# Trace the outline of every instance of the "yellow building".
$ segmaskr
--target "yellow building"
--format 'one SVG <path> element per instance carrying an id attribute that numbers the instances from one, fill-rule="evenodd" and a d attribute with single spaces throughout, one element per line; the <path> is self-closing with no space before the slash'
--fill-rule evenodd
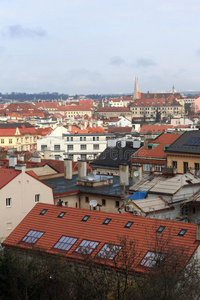
<path id="1" fill-rule="evenodd" d="M 15 149 L 18 151 L 33 151 L 37 149 L 37 135 L 36 131 L 34 127 L 28 123 L 10 123 L 6 124 L 0 124 L 0 145 L 1 147 L 6 149 L 10 148 Z"/>

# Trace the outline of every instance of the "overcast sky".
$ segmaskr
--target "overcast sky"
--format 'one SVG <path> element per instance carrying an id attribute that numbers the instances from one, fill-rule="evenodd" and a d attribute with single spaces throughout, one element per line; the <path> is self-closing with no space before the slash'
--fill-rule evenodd
<path id="1" fill-rule="evenodd" d="M 140 91 L 171 91 L 174 83 L 176 91 L 187 90 L 200 90 L 200 23 L 199 19 L 200 5 L 199 0 L 104 0 L 0 0 L 0 92 L 4 93 L 17 92 L 54 92 L 74 94 L 105 93 L 132 93 L 134 88 L 134 78 L 138 74 Z"/>

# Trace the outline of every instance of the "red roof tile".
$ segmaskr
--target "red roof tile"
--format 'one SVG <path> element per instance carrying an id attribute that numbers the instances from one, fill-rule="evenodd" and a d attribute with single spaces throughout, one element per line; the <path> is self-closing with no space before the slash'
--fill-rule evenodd
<path id="1" fill-rule="evenodd" d="M 0 189 L 1 189 L 16 177 L 21 173 L 21 171 L 17 171 L 14 169 L 10 169 L 0 168 L 0 179 L 1 177 L 0 184 Z"/>
<path id="2" fill-rule="evenodd" d="M 164 243 L 166 252 L 169 247 L 176 247 L 179 249 L 187 247 L 188 259 L 193 255 L 200 243 L 196 238 L 196 224 L 186 223 L 148 218 L 141 217 L 128 213 L 118 214 L 96 211 L 57 206 L 46 204 L 38 203 L 4 241 L 2 246 L 15 247 L 22 249 L 29 249 L 36 250 L 41 248 L 49 254 L 60 255 L 70 259 L 77 259 L 77 253 L 74 251 L 83 239 L 97 242 L 98 244 L 95 250 L 91 253 L 91 257 L 101 263 L 102 261 L 97 260 L 96 255 L 102 248 L 107 243 L 119 245 L 119 237 L 125 237 L 129 240 L 136 241 L 135 248 L 137 255 L 135 259 L 134 268 L 136 272 L 144 272 L 144 268 L 141 268 L 140 263 L 148 251 L 155 251 L 156 245 Z M 68 236 L 77 239 L 71 248 L 67 251 L 61 251 L 53 248 L 62 236 Z M 21 243 L 22 240 L 30 230 L 39 231 L 45 233 L 37 241 L 34 245 L 27 243 Z M 165 226 L 164 230 L 161 235 L 156 232 L 160 226 Z M 178 235 L 181 229 L 187 229 L 183 237 Z M 102 225 L 106 218 L 112 219 L 108 225 Z M 134 222 L 130 228 L 124 228 L 128 221 Z M 90 215 L 86 223 L 81 221 L 85 215 Z M 66 213 L 61 219 L 57 216 L 62 212 Z M 104 266 L 110 264 L 109 260 L 103 261 Z M 40 214 L 43 209 L 48 209 L 44 215 Z M 82 257 L 80 254 L 79 258 L 81 261 Z M 183 263 L 187 264 L 187 260 Z"/>
<path id="3" fill-rule="evenodd" d="M 163 132 L 169 128 L 175 127 L 172 125 L 142 125 L 141 129 L 140 130 L 140 134 L 153 133 L 158 134 Z"/>
<path id="4" fill-rule="evenodd" d="M 108 127 L 108 133 L 123 132 L 128 133 L 126 132 L 130 133 L 132 131 L 132 127 L 127 127 L 129 126 L 123 127 L 118 127 L 114 126 L 112 127 Z"/>
<path id="5" fill-rule="evenodd" d="M 97 112 L 130 112 L 130 109 L 126 107 L 104 107 L 97 109 Z"/>

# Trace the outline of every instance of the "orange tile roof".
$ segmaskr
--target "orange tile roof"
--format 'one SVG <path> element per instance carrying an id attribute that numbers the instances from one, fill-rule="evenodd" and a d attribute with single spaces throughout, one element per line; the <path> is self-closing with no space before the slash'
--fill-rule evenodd
<path id="1" fill-rule="evenodd" d="M 17 171 L 14 169 L 10 169 L 0 168 L 0 179 L 1 177 L 0 184 L 0 189 L 1 189 L 16 177 L 21 173 L 21 171 Z"/>
<path id="2" fill-rule="evenodd" d="M 148 143 L 151 144 L 157 143 L 160 145 L 158 145 L 153 149 L 148 149 L 146 148 L 148 147 L 144 146 L 134 153 L 132 157 L 134 158 L 138 157 L 149 158 L 154 158 L 165 159 L 167 158 L 167 154 L 164 151 L 164 145 L 171 145 L 174 141 L 180 137 L 179 135 L 171 133 L 164 133 L 159 136 L 159 137 L 155 139 Z"/>
<path id="3" fill-rule="evenodd" d="M 75 250 L 83 239 L 97 242 L 98 244 L 95 250 L 91 253 L 91 257 L 97 262 L 109 267 L 111 264 L 111 260 L 99 260 L 95 256 L 106 243 L 120 245 L 119 238 L 126 236 L 127 240 L 136 241 L 135 248 L 137 254 L 135 259 L 134 270 L 137 272 L 146 272 L 139 264 L 148 251 L 154 251 L 158 242 L 165 243 L 165 251 L 171 247 L 178 247 L 176 249 L 187 248 L 188 259 L 192 257 L 200 243 L 196 238 L 196 224 L 179 222 L 148 218 L 136 216 L 130 213 L 117 214 L 91 210 L 78 209 L 74 208 L 57 206 L 48 204 L 38 203 L 11 233 L 5 240 L 2 245 L 9 247 L 15 247 L 22 250 L 27 249 L 38 250 L 42 249 L 49 254 L 59 255 L 75 261 L 78 257 L 82 261 L 83 256 L 78 254 Z M 67 236 L 77 239 L 68 251 L 63 251 L 53 248 L 62 236 Z M 44 232 L 34 245 L 27 243 L 23 243 L 22 240 L 30 230 Z M 162 233 L 155 233 L 161 225 L 165 227 Z M 107 226 L 102 224 L 106 218 L 112 219 Z M 181 229 L 187 229 L 183 237 L 178 235 Z M 134 222 L 130 228 L 124 228 L 128 221 Z M 89 219 L 85 222 L 81 221 L 85 215 L 89 215 Z M 62 212 L 66 213 L 61 219 L 57 216 Z M 44 208 L 48 211 L 43 215 L 40 214 Z M 188 260 L 183 263 L 187 264 Z"/>
<path id="4" fill-rule="evenodd" d="M 140 134 L 147 133 L 161 133 L 168 129 L 169 128 L 175 127 L 172 125 L 142 125 L 141 129 L 140 130 Z"/>
<path id="5" fill-rule="evenodd" d="M 126 107 L 104 107 L 97 109 L 97 112 L 130 112 L 130 109 Z"/>
<path id="6" fill-rule="evenodd" d="M 169 97 L 171 98 L 161 98 L 145 99 L 138 99 L 134 101 L 131 105 L 131 107 L 144 106 L 181 106 L 179 102 L 173 98 Z"/>

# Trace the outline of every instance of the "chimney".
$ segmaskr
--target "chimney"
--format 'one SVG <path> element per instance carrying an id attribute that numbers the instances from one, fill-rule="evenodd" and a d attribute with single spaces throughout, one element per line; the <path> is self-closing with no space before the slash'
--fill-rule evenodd
<path id="1" fill-rule="evenodd" d="M 63 200 L 62 202 L 60 198 L 56 205 L 58 206 L 62 206 Z"/>
<path id="2" fill-rule="evenodd" d="M 9 157 L 9 167 L 15 167 L 17 164 L 17 158 L 13 152 Z"/>
<path id="3" fill-rule="evenodd" d="M 20 171 L 22 171 L 24 173 L 26 169 L 26 164 L 20 164 L 15 166 L 15 170 Z"/>
<path id="4" fill-rule="evenodd" d="M 24 161 L 24 155 L 22 154 L 19 155 L 19 160 L 22 161 Z"/>
<path id="5" fill-rule="evenodd" d="M 45 149 L 44 152 L 44 158 L 46 159 L 50 159 L 51 154 L 51 150 L 49 149 Z"/>
<path id="6" fill-rule="evenodd" d="M 32 159 L 31 158 L 32 162 L 41 163 L 41 156 L 40 158 L 39 154 L 33 154 Z"/>
<path id="7" fill-rule="evenodd" d="M 200 223 L 198 220 L 197 224 L 196 235 L 196 240 L 200 241 Z"/>
<path id="8" fill-rule="evenodd" d="M 125 164 L 120 164 L 119 169 L 120 181 L 120 185 L 124 186 L 122 185 L 128 186 L 129 184 L 129 165 Z"/>
<path id="9" fill-rule="evenodd" d="M 67 179 L 72 179 L 72 160 L 70 159 L 64 159 L 64 178 Z"/>
<path id="10" fill-rule="evenodd" d="M 68 131 L 71 131 L 72 130 L 72 126 L 70 125 L 68 125 Z"/>
<path id="11" fill-rule="evenodd" d="M 81 178 L 86 177 L 87 169 L 87 162 L 83 160 L 78 160 L 78 178 Z"/>
<path id="12" fill-rule="evenodd" d="M 141 181 L 142 177 L 142 166 L 141 164 L 137 165 L 136 164 L 132 164 L 132 172 L 133 184 L 137 183 L 137 182 Z"/>

